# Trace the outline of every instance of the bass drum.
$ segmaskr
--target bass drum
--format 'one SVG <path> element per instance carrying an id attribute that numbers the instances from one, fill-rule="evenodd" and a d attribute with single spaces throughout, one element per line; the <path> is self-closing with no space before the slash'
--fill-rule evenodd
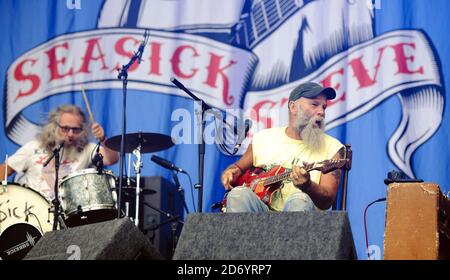
<path id="1" fill-rule="evenodd" d="M 50 204 L 48 200 L 38 192 L 28 187 L 9 182 L 6 186 L 0 184 L 0 258 L 4 260 L 18 260 L 23 259 L 32 248 L 37 241 L 41 238 L 44 233 L 52 230 L 53 214 L 49 213 L 50 208 Z"/>

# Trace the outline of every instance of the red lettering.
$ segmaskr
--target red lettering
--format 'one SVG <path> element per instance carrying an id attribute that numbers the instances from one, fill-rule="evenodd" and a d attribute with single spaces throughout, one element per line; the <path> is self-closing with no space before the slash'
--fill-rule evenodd
<path id="1" fill-rule="evenodd" d="M 138 46 L 139 42 L 138 40 L 132 37 L 128 36 L 129 37 L 124 37 L 120 39 L 119 39 L 115 45 L 115 50 L 117 54 L 127 57 L 131 59 L 133 57 L 134 53 L 130 51 L 125 51 L 124 47 L 125 43 L 129 40 L 131 40 L 134 42 L 134 46 Z M 136 60 L 128 69 L 129 73 L 135 70 L 138 66 L 138 62 Z M 121 65 L 117 64 L 114 68 L 113 72 L 117 69 L 121 68 Z"/>
<path id="2" fill-rule="evenodd" d="M 288 99 L 289 98 L 282 98 L 280 102 L 280 107 L 282 107 L 287 103 Z"/>
<path id="3" fill-rule="evenodd" d="M 188 79 L 193 77 L 198 71 L 198 69 L 196 68 L 192 68 L 192 70 L 191 74 L 183 74 L 179 66 L 181 60 L 180 56 L 183 51 L 188 49 L 193 51 L 193 57 L 198 57 L 199 55 L 196 50 L 196 49 L 191 46 L 184 45 L 179 47 L 175 50 L 173 55 L 170 61 L 171 61 L 172 66 L 172 70 L 174 74 L 182 78 Z"/>
<path id="4" fill-rule="evenodd" d="M 31 66 L 33 66 L 37 61 L 37 59 L 25 59 L 17 65 L 16 69 L 14 71 L 14 79 L 17 81 L 27 81 L 31 82 L 31 88 L 27 91 L 23 91 L 19 90 L 19 92 L 14 101 L 15 101 L 19 98 L 33 94 L 38 88 L 40 85 L 40 79 L 38 75 L 25 75 L 23 72 L 23 68 L 25 64 L 26 63 L 31 62 Z"/>
<path id="5" fill-rule="evenodd" d="M 47 160 L 48 156 L 40 156 L 38 160 L 34 162 L 36 163 L 34 164 L 43 165 L 46 160 Z"/>
<path id="6" fill-rule="evenodd" d="M 151 46 L 151 54 L 150 58 L 151 66 L 149 74 L 151 74 L 161 76 L 160 70 L 161 52 L 161 45 L 163 44 L 157 43 L 152 43 Z"/>
<path id="7" fill-rule="evenodd" d="M 399 43 L 399 44 L 391 46 L 390 47 L 394 49 L 395 55 L 395 60 L 397 64 L 398 68 L 398 70 L 396 74 L 411 74 L 418 73 L 423 74 L 424 72 L 423 66 L 422 66 L 417 70 L 412 70 L 408 69 L 408 68 L 407 62 L 409 61 L 413 62 L 415 57 L 413 55 L 406 57 L 405 52 L 404 46 L 408 46 L 414 49 L 415 49 L 415 43 Z"/>
<path id="8" fill-rule="evenodd" d="M 83 62 L 80 68 L 77 73 L 90 73 L 89 70 L 89 65 L 91 61 L 101 60 L 102 64 L 102 66 L 101 70 L 105 70 L 109 68 L 105 64 L 104 58 L 105 56 L 102 51 L 99 42 L 100 38 L 94 38 L 86 41 L 88 45 L 85 54 L 83 58 Z M 95 48 L 98 49 L 99 56 L 94 57 L 93 53 Z"/>
<path id="9" fill-rule="evenodd" d="M 340 89 L 341 85 L 340 83 L 337 83 L 333 85 L 332 80 L 334 76 L 338 74 L 341 76 L 345 75 L 344 74 L 344 69 L 342 68 L 338 70 L 333 72 L 332 72 L 321 81 L 323 87 L 331 87 L 335 89 L 337 91 Z M 327 101 L 327 106 L 331 106 L 341 101 L 343 101 L 345 100 L 346 92 L 344 91 L 340 97 L 336 100 L 331 100 Z"/>
<path id="10" fill-rule="evenodd" d="M 255 120 L 257 122 L 262 122 L 264 126 L 264 128 L 271 128 L 272 126 L 272 119 L 270 118 L 270 114 L 268 114 L 269 110 L 273 108 L 276 104 L 275 102 L 268 100 L 264 100 L 255 104 L 250 114 L 251 119 Z M 265 108 L 266 114 L 269 117 L 262 117 L 260 111 L 263 107 L 267 106 L 269 104 L 268 108 Z"/>
<path id="11" fill-rule="evenodd" d="M 63 78 L 66 76 L 69 76 L 73 74 L 73 72 L 72 68 L 68 69 L 70 70 L 64 74 L 60 74 L 58 71 L 58 64 L 65 64 L 66 60 L 66 57 L 62 57 L 61 59 L 58 59 L 56 53 L 57 48 L 62 48 L 67 50 L 69 48 L 67 42 L 64 43 L 59 45 L 56 45 L 47 51 L 46 52 L 49 61 L 49 65 L 48 67 L 50 71 L 50 81 Z"/>
<path id="12" fill-rule="evenodd" d="M 217 89 L 217 82 L 219 74 L 222 79 L 223 85 L 222 94 L 223 100 L 225 104 L 230 105 L 234 102 L 234 97 L 229 95 L 229 80 L 227 76 L 223 71 L 228 68 L 232 65 L 238 63 L 232 60 L 224 67 L 220 68 L 220 64 L 223 56 L 219 56 L 212 53 L 210 53 L 210 62 L 207 68 L 208 70 L 208 75 L 205 84 Z"/>
<path id="13" fill-rule="evenodd" d="M 349 64 L 351 67 L 353 71 L 354 75 L 357 79 L 359 83 L 359 89 L 366 87 L 368 87 L 376 83 L 376 80 L 378 73 L 379 68 L 381 64 L 381 59 L 383 54 L 386 47 L 382 47 L 377 51 L 379 52 L 377 64 L 375 67 L 375 72 L 372 79 L 369 75 L 368 72 L 362 61 L 363 56 L 361 56 L 350 61 Z"/>

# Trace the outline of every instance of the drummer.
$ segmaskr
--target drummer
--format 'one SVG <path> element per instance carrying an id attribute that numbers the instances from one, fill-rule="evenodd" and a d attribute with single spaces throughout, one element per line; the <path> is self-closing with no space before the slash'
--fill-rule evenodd
<path id="1" fill-rule="evenodd" d="M 44 168 L 44 164 L 51 155 L 54 149 L 64 143 L 60 153 L 60 165 L 58 178 L 63 178 L 64 176 L 76 171 L 92 167 L 92 159 L 97 151 L 96 147 L 96 143 L 89 142 L 89 134 L 88 125 L 86 117 L 82 110 L 78 107 L 73 105 L 61 105 L 49 114 L 48 122 L 44 126 L 36 138 L 27 143 L 19 149 L 13 155 L 8 158 L 8 176 L 16 172 L 21 175 L 17 183 L 24 184 L 37 190 L 49 198 L 54 199 L 55 170 L 54 159 Z M 119 158 L 119 154 L 102 144 L 98 151 L 103 157 L 103 165 L 111 165 L 117 162 Z M 104 129 L 97 123 L 92 123 L 90 127 L 90 131 L 99 142 L 104 143 L 105 139 Z M 5 163 L 0 164 L 0 178 L 5 178 Z"/>

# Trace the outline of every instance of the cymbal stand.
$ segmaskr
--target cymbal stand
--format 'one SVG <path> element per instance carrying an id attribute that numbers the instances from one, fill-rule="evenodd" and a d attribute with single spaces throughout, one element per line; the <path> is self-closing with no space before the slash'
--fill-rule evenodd
<path id="1" fill-rule="evenodd" d="M 134 163 L 133 162 L 136 175 L 136 197 L 135 218 L 134 222 L 137 227 L 139 226 L 139 215 L 140 187 L 140 177 L 141 169 L 143 165 L 143 163 L 141 159 L 141 141 L 140 141 L 137 148 L 134 151 L 133 149 L 133 153 L 136 157 L 136 161 Z"/>

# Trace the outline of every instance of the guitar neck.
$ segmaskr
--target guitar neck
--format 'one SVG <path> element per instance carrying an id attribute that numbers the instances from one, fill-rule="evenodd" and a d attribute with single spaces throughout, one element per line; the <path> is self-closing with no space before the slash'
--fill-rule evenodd
<path id="1" fill-rule="evenodd" d="M 264 186 L 266 186 L 280 182 L 289 178 L 291 173 L 292 173 L 292 170 L 288 171 L 286 171 L 282 173 L 269 177 L 264 180 Z M 320 172 L 321 168 L 319 167 L 314 167 L 314 164 L 313 164 L 308 167 L 304 167 L 306 168 L 306 172 L 309 172 L 315 170 L 319 170 Z"/>
<path id="2" fill-rule="evenodd" d="M 264 182 L 264 186 L 265 186 L 277 183 L 289 178 L 292 171 L 287 171 L 282 173 L 281 173 L 265 179 Z"/>

